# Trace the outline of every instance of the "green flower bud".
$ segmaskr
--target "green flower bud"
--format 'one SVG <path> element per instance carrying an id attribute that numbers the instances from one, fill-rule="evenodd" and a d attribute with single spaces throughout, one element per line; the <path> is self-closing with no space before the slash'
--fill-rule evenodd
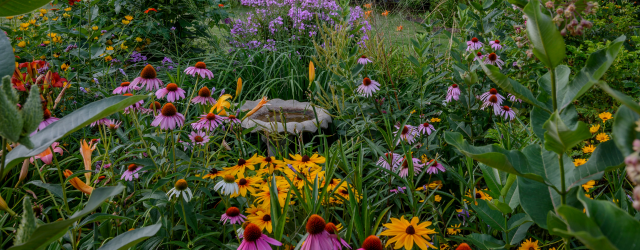
<path id="1" fill-rule="evenodd" d="M 2 78 L 2 81 L 0 90 L 4 92 L 11 103 L 17 104 L 18 102 L 19 97 L 17 91 L 13 88 L 10 80 L 10 76 L 6 76 Z"/>
<path id="2" fill-rule="evenodd" d="M 0 127 L 0 136 L 6 138 L 12 142 L 17 142 L 22 131 L 23 122 L 21 117 L 18 111 L 16 103 L 13 103 L 8 97 L 4 90 L 5 87 L 0 87 L 4 91 L 0 91 L 0 124 L 3 124 Z M 2 85 L 7 84 L 4 79 Z"/>
<path id="3" fill-rule="evenodd" d="M 21 115 L 23 120 L 22 135 L 28 136 L 31 132 L 35 131 L 38 127 L 43 118 L 43 112 L 41 106 L 41 102 L 40 97 L 39 88 L 35 86 L 31 88 L 29 96 L 26 101 L 21 111 Z"/>
<path id="4" fill-rule="evenodd" d="M 37 228 L 36 219 L 33 212 L 33 208 L 29 197 L 25 197 L 23 201 L 23 213 L 21 221 L 15 236 L 14 245 L 22 244 L 28 241 L 30 237 Z"/>

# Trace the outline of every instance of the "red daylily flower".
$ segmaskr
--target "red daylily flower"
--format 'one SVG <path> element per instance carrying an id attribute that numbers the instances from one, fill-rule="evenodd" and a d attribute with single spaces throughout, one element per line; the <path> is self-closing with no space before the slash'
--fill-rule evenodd
<path id="1" fill-rule="evenodd" d="M 150 12 L 151 11 L 153 11 L 157 13 L 158 11 L 154 8 L 150 8 L 144 11 L 145 15 L 146 14 Z"/>

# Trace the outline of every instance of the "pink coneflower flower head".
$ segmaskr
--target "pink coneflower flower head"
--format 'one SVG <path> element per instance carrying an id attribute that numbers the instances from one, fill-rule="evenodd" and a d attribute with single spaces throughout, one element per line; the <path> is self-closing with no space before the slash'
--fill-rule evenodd
<path id="1" fill-rule="evenodd" d="M 142 169 L 142 166 L 139 166 L 135 164 L 130 164 L 127 168 L 127 170 L 122 174 L 121 179 L 122 180 L 128 181 L 132 181 L 139 178 L 139 174 L 138 171 Z"/>
<path id="2" fill-rule="evenodd" d="M 197 131 L 199 132 L 192 131 L 189 136 L 189 138 L 195 146 L 196 145 L 205 145 L 210 140 L 206 133 L 202 131 Z"/>
<path id="3" fill-rule="evenodd" d="M 139 110 L 144 102 L 145 101 L 141 100 L 132 105 L 125 108 L 123 112 L 123 113 L 128 114 L 132 111 L 137 110 Z M 126 93 L 122 95 L 125 96 L 132 96 L 134 95 L 130 93 Z"/>
<path id="4" fill-rule="evenodd" d="M 225 224 L 228 222 L 233 225 L 236 224 L 243 224 L 246 218 L 245 216 L 241 214 L 239 209 L 236 207 L 231 207 L 226 210 L 226 211 L 221 217 L 221 221 Z"/>
<path id="5" fill-rule="evenodd" d="M 459 100 L 459 95 L 460 97 L 461 92 L 458 85 L 457 84 L 453 84 L 448 88 L 446 97 L 445 102 L 451 102 L 451 100 Z"/>
<path id="6" fill-rule="evenodd" d="M 122 122 L 123 121 L 109 120 L 103 124 L 106 126 L 107 126 L 107 128 L 113 131 L 114 130 L 116 130 L 121 126 Z"/>
<path id="7" fill-rule="evenodd" d="M 167 101 L 172 102 L 185 98 L 185 93 L 187 92 L 177 86 L 178 85 L 174 83 L 170 83 L 164 88 L 158 89 L 155 94 L 158 99 L 162 99 L 166 96 L 167 97 Z"/>
<path id="8" fill-rule="evenodd" d="M 508 106 L 504 105 L 506 106 L 502 106 L 499 111 L 500 111 L 500 115 L 504 117 L 504 119 L 511 120 L 513 120 L 514 119 L 516 115 L 514 111 Z"/>
<path id="9" fill-rule="evenodd" d="M 349 249 L 351 249 L 351 247 L 345 240 L 341 238 L 339 239 L 335 236 L 338 232 L 338 229 L 335 224 L 330 222 L 326 224 L 325 229 L 329 234 L 331 238 L 333 245 L 333 249 L 336 250 L 341 250 L 343 246 Z"/>
<path id="10" fill-rule="evenodd" d="M 191 124 L 192 128 L 198 130 L 204 129 L 208 131 L 209 131 L 213 130 L 223 123 L 223 117 L 218 115 L 214 113 L 209 113 L 207 114 L 201 115 L 201 117 L 199 121 Z"/>
<path id="11" fill-rule="evenodd" d="M 39 125 L 37 129 L 36 129 L 34 133 L 39 131 L 43 129 L 49 125 L 61 119 L 57 118 L 56 118 L 52 116 L 51 112 L 47 109 L 45 109 L 43 113 L 43 120 Z"/>
<path id="12" fill-rule="evenodd" d="M 400 168 L 400 172 L 398 174 L 399 176 L 404 178 L 408 176 L 409 172 L 409 165 L 407 160 L 405 155 L 405 157 L 403 157 L 402 163 Z M 424 165 L 421 163 L 420 159 L 414 158 L 412 158 L 413 168 L 414 172 L 414 176 L 417 176 L 422 170 Z"/>
<path id="13" fill-rule="evenodd" d="M 157 78 L 157 73 L 153 66 L 147 64 L 141 72 L 139 77 L 135 78 L 131 83 L 130 88 L 137 89 L 139 84 L 141 85 L 140 88 L 146 85 L 146 91 L 153 91 L 158 89 L 164 84 L 161 80 Z"/>
<path id="14" fill-rule="evenodd" d="M 489 98 L 493 95 L 495 95 L 497 98 L 498 105 L 501 105 L 502 103 L 505 99 L 505 97 L 499 94 L 497 90 L 498 89 L 492 88 L 489 91 L 482 94 L 479 99 L 483 102 L 483 103 L 488 101 Z"/>
<path id="15" fill-rule="evenodd" d="M 430 174 L 437 174 L 440 172 L 445 172 L 446 170 L 443 165 L 439 163 L 434 159 L 428 163 L 429 165 L 429 166 L 426 170 L 427 173 Z"/>
<path id="16" fill-rule="evenodd" d="M 204 105 L 211 104 L 209 105 L 214 105 L 216 102 L 216 100 L 210 96 L 212 91 L 207 87 L 202 87 L 198 92 L 198 96 L 192 99 L 192 102 Z M 215 91 L 215 88 L 213 88 L 213 91 Z"/>
<path id="17" fill-rule="evenodd" d="M 132 89 L 130 85 L 132 83 L 128 82 L 122 82 L 119 87 L 115 88 L 112 93 L 115 94 L 122 94 L 129 93 L 131 90 Z"/>
<path id="18" fill-rule="evenodd" d="M 155 118 L 151 125 L 155 127 L 160 126 L 161 129 L 174 129 L 177 127 L 181 127 L 184 123 L 185 119 L 183 115 L 177 112 L 177 110 L 172 103 L 166 103 L 161 110 L 160 114 Z"/>
<path id="19" fill-rule="evenodd" d="M 311 215 L 306 224 L 306 228 L 308 235 L 303 245 L 300 249 L 303 250 L 329 250 L 334 249 L 332 240 L 330 234 L 325 230 L 326 224 L 324 219 L 316 214 Z"/>
<path id="20" fill-rule="evenodd" d="M 196 77 L 196 75 L 198 75 L 203 78 L 207 78 L 211 79 L 214 77 L 212 72 L 211 71 L 207 69 L 206 64 L 203 62 L 197 62 L 194 66 L 188 67 L 184 72 L 189 75 Z"/>
<path id="21" fill-rule="evenodd" d="M 502 45 L 501 45 L 499 40 L 497 39 L 493 41 L 488 42 L 492 49 L 493 49 L 497 51 L 497 50 L 501 50 L 502 49 Z"/>
<path id="22" fill-rule="evenodd" d="M 361 248 L 357 249 L 358 250 L 383 250 L 384 247 L 381 241 L 377 236 L 373 235 L 372 235 L 370 236 L 369 236 L 365 239 Z"/>
<path id="23" fill-rule="evenodd" d="M 232 126 L 236 124 L 240 124 L 241 122 L 237 117 L 238 113 L 239 115 L 239 110 L 238 110 L 235 115 L 231 114 L 224 118 L 224 121 Z"/>
<path id="24" fill-rule="evenodd" d="M 522 100 L 509 93 L 507 97 L 510 101 L 514 103 L 519 102 L 517 103 L 522 103 Z"/>
<path id="25" fill-rule="evenodd" d="M 485 64 L 489 64 L 498 66 L 501 70 L 502 69 L 502 65 L 504 65 L 504 61 L 502 61 L 498 55 L 494 53 L 489 53 L 491 54 L 487 55 L 484 61 Z"/>
<path id="26" fill-rule="evenodd" d="M 385 155 L 380 156 L 378 162 L 377 160 L 377 165 L 388 170 L 395 170 L 400 164 L 402 160 L 402 159 L 401 155 L 394 153 L 391 152 L 387 153 L 383 154 Z"/>
<path id="27" fill-rule="evenodd" d="M 501 106 L 500 105 L 499 98 L 496 96 L 498 95 L 492 95 L 482 104 L 481 109 L 482 110 L 483 110 L 488 107 L 492 107 L 495 115 L 497 116 L 500 115 Z"/>
<path id="28" fill-rule="evenodd" d="M 478 40 L 478 38 L 474 37 L 469 41 L 467 41 L 467 45 L 468 45 L 467 51 L 473 51 L 481 49 L 483 47 L 483 43 Z"/>
<path id="29" fill-rule="evenodd" d="M 99 183 L 104 182 L 103 185 L 105 185 L 109 183 L 110 181 L 111 180 L 104 175 L 102 175 L 98 177 L 94 182 L 94 184 L 101 184 Z"/>
<path id="30" fill-rule="evenodd" d="M 162 106 L 159 102 L 155 101 L 154 101 L 149 104 L 149 108 L 147 109 L 142 109 L 142 112 L 146 114 L 147 113 L 152 113 L 155 115 L 159 112 L 161 111 Z"/>
<path id="31" fill-rule="evenodd" d="M 486 55 L 481 54 L 483 53 L 479 51 L 476 54 L 476 58 L 475 56 L 474 61 L 482 61 L 485 56 Z"/>
<path id="32" fill-rule="evenodd" d="M 103 118 L 98 120 L 97 120 L 91 123 L 90 125 L 91 127 L 95 127 L 97 125 L 105 125 L 107 124 L 109 120 L 105 118 Z"/>
<path id="33" fill-rule="evenodd" d="M 410 125 L 405 125 L 404 127 L 400 127 L 397 125 L 395 126 L 398 130 L 394 132 L 394 136 L 398 136 L 398 132 L 400 135 L 400 139 L 397 143 L 398 145 L 401 141 L 405 141 L 410 144 L 414 142 L 416 134 L 417 133 L 415 127 L 414 127 Z"/>
<path id="34" fill-rule="evenodd" d="M 419 125 L 417 129 L 419 133 L 424 134 L 430 135 L 435 129 L 433 125 L 428 123 L 429 122 L 425 122 L 425 123 Z"/>
<path id="35" fill-rule="evenodd" d="M 279 246 L 283 245 L 280 242 L 262 233 L 260 227 L 250 222 L 244 229 L 243 236 L 243 240 L 237 250 L 269 250 L 273 249 L 269 245 Z"/>
<path id="36" fill-rule="evenodd" d="M 363 96 L 368 97 L 372 96 L 372 94 L 379 90 L 379 88 L 380 84 L 378 82 L 374 81 L 367 77 L 365 77 L 362 84 L 357 88 L 356 92 L 360 93 Z"/>
<path id="37" fill-rule="evenodd" d="M 54 142 L 50 147 L 46 149 L 42 152 L 36 155 L 29 160 L 32 164 L 36 159 L 40 159 L 44 164 L 51 165 L 53 160 L 53 153 L 57 153 L 61 155 L 63 154 L 63 149 L 58 147 L 56 147 L 60 144 L 58 142 Z M 53 152 L 50 150 L 53 149 Z"/>
<path id="38" fill-rule="evenodd" d="M 358 64 L 365 65 L 369 63 L 373 63 L 372 62 L 369 58 L 364 55 L 362 55 L 357 61 Z"/>

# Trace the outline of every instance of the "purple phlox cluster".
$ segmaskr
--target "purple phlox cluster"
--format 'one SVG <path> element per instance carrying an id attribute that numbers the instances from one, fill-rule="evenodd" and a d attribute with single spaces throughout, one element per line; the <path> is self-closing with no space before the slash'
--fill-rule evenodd
<path id="1" fill-rule="evenodd" d="M 136 51 L 135 51 L 131 54 L 130 59 L 131 57 L 130 61 L 135 63 L 138 62 L 142 62 L 147 60 L 147 57 Z"/>
<path id="2" fill-rule="evenodd" d="M 68 45 L 66 49 L 63 51 L 67 52 L 71 52 L 70 51 L 77 48 L 77 45 L 75 44 L 72 44 Z"/>
<path id="3" fill-rule="evenodd" d="M 42 75 L 47 74 L 45 73 L 49 70 L 49 66 L 47 65 L 43 66 L 43 67 L 38 69 L 37 72 L 38 70 L 38 74 Z"/>
<path id="4" fill-rule="evenodd" d="M 166 67 L 168 71 L 169 70 L 173 70 L 176 65 L 172 60 L 172 59 L 168 57 L 164 57 L 164 58 L 161 62 L 163 67 Z"/>

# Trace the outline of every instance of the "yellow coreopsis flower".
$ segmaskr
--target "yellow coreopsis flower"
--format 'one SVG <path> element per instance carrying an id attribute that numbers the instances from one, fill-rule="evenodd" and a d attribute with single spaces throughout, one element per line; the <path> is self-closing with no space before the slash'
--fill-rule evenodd
<path id="1" fill-rule="evenodd" d="M 112 56 L 108 55 L 110 56 L 107 56 L 104 58 L 106 62 L 109 62 L 113 60 Z"/>
<path id="2" fill-rule="evenodd" d="M 589 145 L 582 148 L 583 152 L 583 153 L 587 154 L 588 153 L 593 153 L 595 149 L 595 146 L 591 145 Z"/>
<path id="3" fill-rule="evenodd" d="M 600 133 L 596 136 L 596 140 L 598 140 L 600 142 L 605 142 L 609 140 L 610 139 L 608 135 L 605 133 Z"/>
<path id="4" fill-rule="evenodd" d="M 608 120 L 612 119 L 612 114 L 609 112 L 604 112 L 599 114 L 599 118 L 603 121 L 603 123 L 607 121 Z"/>
<path id="5" fill-rule="evenodd" d="M 42 14 L 46 14 L 48 11 L 46 9 L 42 8 L 38 11 Z"/>
<path id="6" fill-rule="evenodd" d="M 125 50 L 129 47 L 127 46 L 123 43 L 121 44 L 120 45 L 120 46 L 122 50 Z"/>
<path id="7" fill-rule="evenodd" d="M 66 71 L 68 70 L 70 66 L 69 65 L 69 64 L 64 63 L 60 66 L 61 68 L 61 70 Z"/>
<path id="8" fill-rule="evenodd" d="M 596 186 L 596 182 L 595 180 L 591 180 L 586 183 L 582 185 L 582 186 L 586 193 L 587 191 L 588 193 L 589 189 L 594 188 L 595 184 Z"/>
<path id="9" fill-rule="evenodd" d="M 64 18 L 68 18 L 71 16 L 69 14 L 65 13 L 63 15 Z"/>
<path id="10" fill-rule="evenodd" d="M 115 48 L 111 46 L 107 46 L 106 49 L 106 50 L 110 50 L 113 51 L 114 49 Z"/>
<path id="11" fill-rule="evenodd" d="M 22 41 L 18 43 L 18 47 L 24 48 L 25 46 L 26 48 L 26 42 L 24 41 Z"/>
<path id="12" fill-rule="evenodd" d="M 538 242 L 537 239 L 534 243 L 533 239 L 529 239 L 525 241 L 524 241 L 518 249 L 519 250 L 539 250 Z"/>
<path id="13" fill-rule="evenodd" d="M 125 18 L 126 20 L 131 21 L 133 20 L 133 17 L 129 15 L 126 15 Z"/>
<path id="14" fill-rule="evenodd" d="M 433 123 L 441 122 L 441 119 L 436 117 L 432 118 L 429 120 Z"/>
<path id="15" fill-rule="evenodd" d="M 292 159 L 293 160 L 285 159 L 284 158 L 285 163 L 290 164 L 295 168 L 300 170 L 305 169 L 312 167 L 318 167 L 317 163 L 318 164 L 322 164 L 326 161 L 325 157 L 320 156 L 317 154 L 312 155 L 311 157 L 307 155 L 298 155 L 300 154 L 293 155 L 289 155 Z"/>
<path id="16" fill-rule="evenodd" d="M 70 11 L 73 9 L 70 7 L 66 8 L 65 7 L 64 11 Z"/>
<path id="17" fill-rule="evenodd" d="M 11 16 L 4 17 L 8 20 L 11 20 L 15 17 L 12 16 Z"/>
<path id="18" fill-rule="evenodd" d="M 97 26 L 92 26 L 92 28 L 91 29 L 95 31 L 96 31 L 100 28 Z"/>
<path id="19" fill-rule="evenodd" d="M 31 19 L 30 21 L 29 19 L 29 23 L 33 25 L 34 23 L 35 25 L 36 21 L 35 19 Z"/>
<path id="20" fill-rule="evenodd" d="M 451 227 L 447 228 L 447 234 L 450 235 L 456 235 L 462 231 L 458 228 L 460 228 L 461 224 L 453 224 L 455 225 L 451 225 Z"/>
<path id="21" fill-rule="evenodd" d="M 56 17 L 51 20 L 56 21 L 59 19 L 59 18 L 60 17 Z"/>
<path id="22" fill-rule="evenodd" d="M 122 22 L 123 24 L 128 25 L 130 22 L 131 21 L 125 20 L 123 18 Z"/>
<path id="23" fill-rule="evenodd" d="M 600 125 L 598 124 L 594 125 L 592 125 L 589 130 L 590 130 L 590 133 L 595 133 L 599 131 L 600 127 Z"/>
<path id="24" fill-rule="evenodd" d="M 28 23 L 21 23 L 20 26 L 20 30 L 28 30 L 28 27 L 31 25 Z"/>
<path id="25" fill-rule="evenodd" d="M 574 162 L 575 167 L 581 166 L 582 165 L 586 163 L 588 161 L 585 159 L 575 159 Z"/>
<path id="26" fill-rule="evenodd" d="M 142 38 L 138 37 L 135 38 L 136 42 L 141 42 L 144 40 Z"/>

